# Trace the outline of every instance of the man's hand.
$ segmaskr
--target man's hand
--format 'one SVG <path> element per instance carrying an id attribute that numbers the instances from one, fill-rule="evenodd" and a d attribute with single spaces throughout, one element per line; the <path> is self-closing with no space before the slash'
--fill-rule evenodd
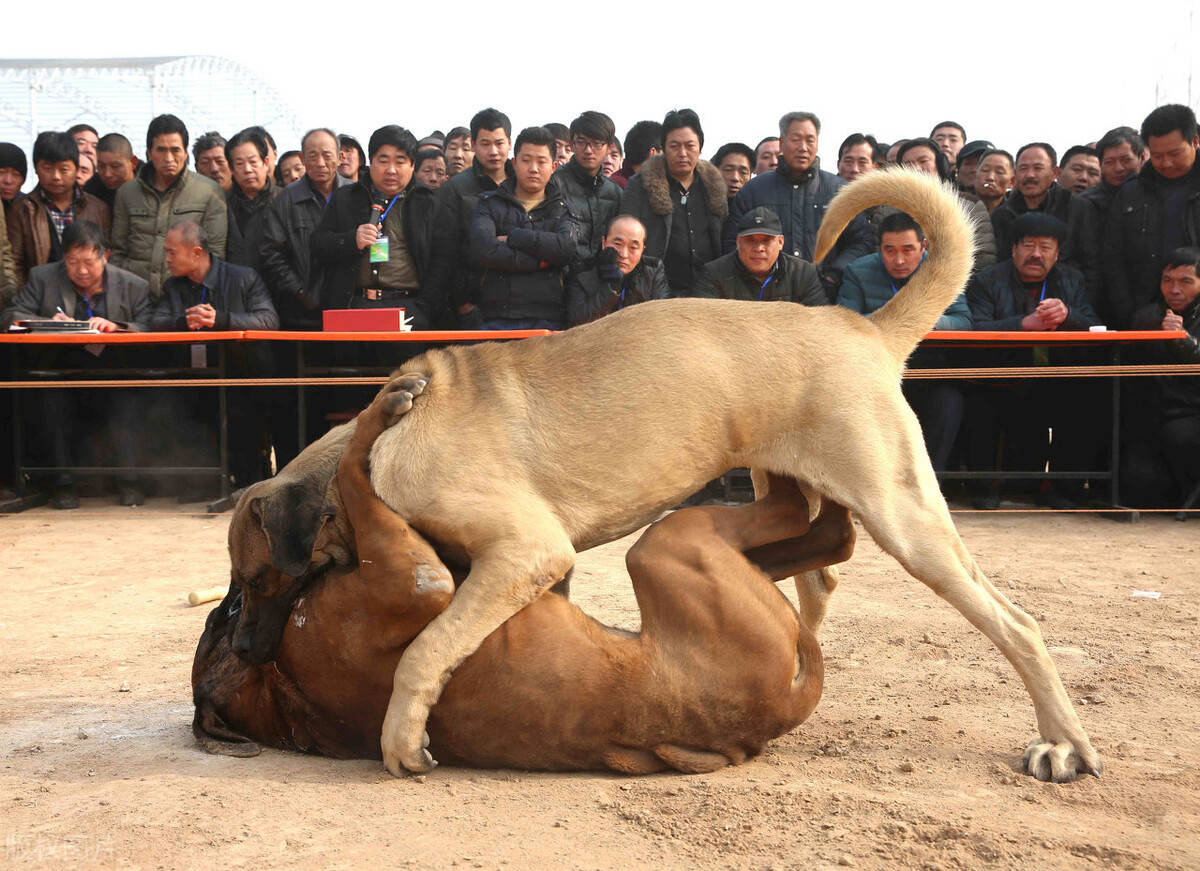
<path id="1" fill-rule="evenodd" d="M 358 249 L 361 250 L 369 246 L 375 242 L 379 235 L 379 226 L 373 223 L 366 223 L 358 226 L 356 232 L 356 244 Z"/>
<path id="2" fill-rule="evenodd" d="M 93 317 L 88 320 L 89 328 L 102 333 L 116 332 L 120 329 L 119 325 L 105 318 L 99 317 Z"/>
<path id="3" fill-rule="evenodd" d="M 68 321 L 73 320 L 60 310 L 55 313 L 49 320 L 56 321 Z"/>
<path id="4" fill-rule="evenodd" d="M 1183 322 L 1182 317 L 1168 308 L 1161 325 L 1162 330 L 1167 331 L 1176 331 L 1183 330 Z"/>
<path id="5" fill-rule="evenodd" d="M 188 329 L 195 330 L 206 327 L 211 328 L 215 326 L 215 318 L 216 312 L 212 305 L 203 303 L 190 308 L 185 311 L 186 321 Z"/>
<path id="6" fill-rule="evenodd" d="M 1021 323 L 1022 329 L 1028 331 L 1047 331 L 1054 330 L 1065 321 L 1069 313 L 1069 309 L 1063 301 L 1056 298 L 1041 301 L 1034 312 L 1024 318 Z"/>

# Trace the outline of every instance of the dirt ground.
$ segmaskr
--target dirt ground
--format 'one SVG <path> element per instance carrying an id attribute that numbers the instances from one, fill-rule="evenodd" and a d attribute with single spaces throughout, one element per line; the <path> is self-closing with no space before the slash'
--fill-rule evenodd
<path id="1" fill-rule="evenodd" d="M 956 519 L 969 548 L 1000 590 L 1037 617 L 1073 700 L 1106 766 L 1104 776 L 1058 787 L 1018 774 L 1020 753 L 1035 731 L 1031 704 L 1014 672 L 987 640 L 862 536 L 821 635 L 827 666 L 825 697 L 810 720 L 747 764 L 704 776 L 557 775 L 439 768 L 425 779 L 392 779 L 377 762 L 342 762 L 269 750 L 253 760 L 216 757 L 201 752 L 192 741 L 189 665 L 210 604 L 192 609 L 183 600 L 188 590 L 226 582 L 228 516 L 177 516 L 173 501 L 130 510 L 87 499 L 79 512 L 39 510 L 0 519 L 0 839 L 0 868 L 512 868 L 899 868 L 1200 869 L 1200 657 L 1198 651 L 1200 520 L 1179 524 L 1160 514 L 1129 525 L 1089 515 L 961 514 Z M 581 555 L 572 598 L 602 620 L 635 629 L 639 620 L 621 560 L 629 539 Z M 1130 598 L 1134 590 L 1159 591 L 1161 599 Z"/>

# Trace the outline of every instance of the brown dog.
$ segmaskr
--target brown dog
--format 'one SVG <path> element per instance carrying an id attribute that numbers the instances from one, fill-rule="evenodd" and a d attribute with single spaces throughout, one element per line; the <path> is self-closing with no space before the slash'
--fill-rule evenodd
<path id="1" fill-rule="evenodd" d="M 558 770 L 610 768 L 630 774 L 673 768 L 687 772 L 710 771 L 759 753 L 766 742 L 802 723 L 818 702 L 822 681 L 821 655 L 813 634 L 766 576 L 778 579 L 849 558 L 855 537 L 846 509 L 828 502 L 810 527 L 808 508 L 794 486 L 780 478 L 768 497 L 746 507 L 687 508 L 653 524 L 626 557 L 643 621 L 640 635 L 603 627 L 560 596 L 546 596 L 515 615 L 458 668 L 430 717 L 432 747 L 443 758 L 460 764 Z M 337 469 L 333 523 L 325 528 L 354 558 L 352 567 L 333 569 L 305 589 L 283 631 L 277 657 L 272 666 L 253 666 L 234 657 L 229 638 L 236 615 L 236 593 L 212 613 L 197 652 L 193 673 L 197 738 L 212 751 L 246 756 L 258 751 L 251 741 L 340 757 L 376 757 L 394 669 L 407 643 L 452 600 L 453 580 L 431 546 L 375 495 L 367 475 L 367 456 L 377 436 L 411 405 L 411 393 L 387 393 L 360 415 Z"/>
<path id="2" fill-rule="evenodd" d="M 920 222 L 930 242 L 925 264 L 888 304 L 867 318 L 839 307 L 685 299 L 648 302 L 560 334 L 508 344 L 491 343 L 429 352 L 409 361 L 401 375 L 428 375 L 428 386 L 411 413 L 381 436 L 372 451 L 372 483 L 382 499 L 433 542 L 444 556 L 470 566 L 470 575 L 447 608 L 410 644 L 400 662 L 381 738 L 384 762 L 391 772 L 428 770 L 435 762 L 422 745 L 424 723 L 453 670 L 501 624 L 567 574 L 577 551 L 632 532 L 730 467 L 746 466 L 785 477 L 851 509 L 880 546 L 981 630 L 1012 663 L 1032 696 L 1040 735 L 1027 747 L 1026 770 L 1042 779 L 1066 780 L 1102 768 L 1032 620 L 991 586 L 958 537 L 926 454 L 919 424 L 900 391 L 901 372 L 911 351 L 962 289 L 971 267 L 971 227 L 954 193 L 926 176 L 900 170 L 867 174 L 844 188 L 826 210 L 817 253 L 822 257 L 854 215 L 878 203 L 901 207 Z M 799 585 L 815 611 L 828 590 Z"/>

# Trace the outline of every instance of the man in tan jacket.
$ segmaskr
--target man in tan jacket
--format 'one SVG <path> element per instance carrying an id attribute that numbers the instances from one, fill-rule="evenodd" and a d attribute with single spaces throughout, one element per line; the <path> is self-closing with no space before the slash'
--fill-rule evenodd
<path id="1" fill-rule="evenodd" d="M 192 220 L 205 230 L 213 255 L 224 258 L 226 249 L 227 213 L 224 195 L 217 184 L 187 169 L 188 130 L 175 115 L 165 114 L 152 119 L 147 132 L 147 160 L 135 177 L 118 190 L 114 206 L 111 262 L 149 281 L 151 296 L 156 299 L 162 295 L 162 284 L 166 274 L 164 245 L 167 233 L 175 224 Z"/>

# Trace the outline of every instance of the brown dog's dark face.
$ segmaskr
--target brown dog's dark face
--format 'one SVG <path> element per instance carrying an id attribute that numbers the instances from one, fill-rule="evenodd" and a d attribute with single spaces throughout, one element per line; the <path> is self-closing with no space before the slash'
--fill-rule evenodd
<path id="1" fill-rule="evenodd" d="M 334 548 L 321 545 L 322 533 L 328 538 L 335 507 L 309 482 L 284 482 L 274 479 L 254 485 L 239 502 L 230 526 L 229 547 L 232 567 L 231 583 L 241 591 L 242 606 L 233 637 L 232 648 L 239 657 L 252 664 L 263 664 L 274 659 L 286 622 L 296 600 L 307 585 L 335 563 Z"/>

